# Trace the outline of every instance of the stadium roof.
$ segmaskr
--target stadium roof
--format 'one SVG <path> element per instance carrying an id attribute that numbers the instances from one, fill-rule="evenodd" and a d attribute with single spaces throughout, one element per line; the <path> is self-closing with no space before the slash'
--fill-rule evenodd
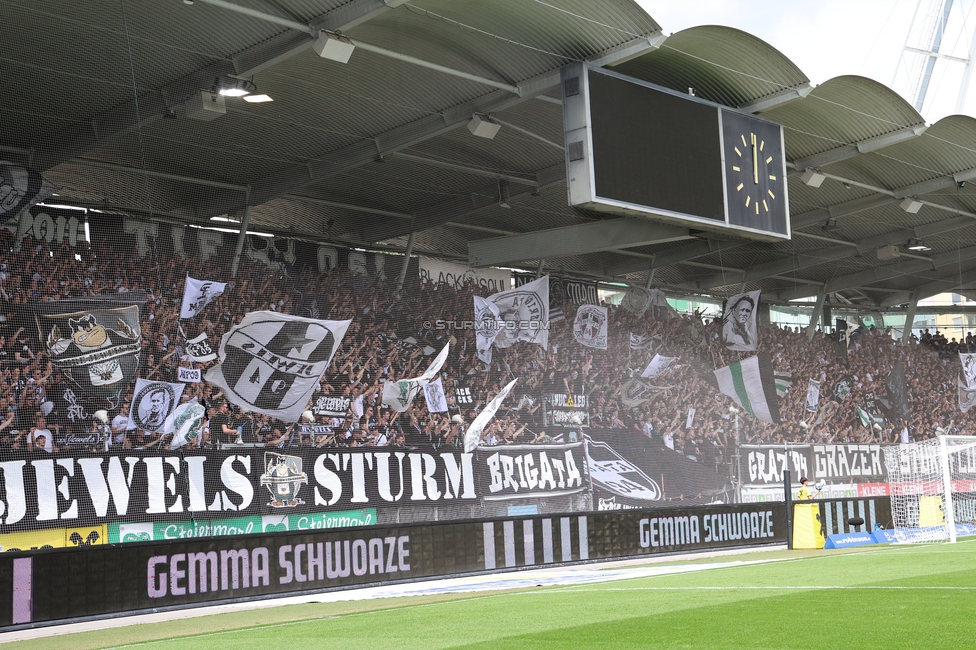
<path id="1" fill-rule="evenodd" d="M 317 240 L 402 250 L 414 231 L 414 252 L 465 262 L 471 240 L 498 239 L 488 247 L 507 250 L 529 242 L 532 253 L 509 264 L 586 277 L 644 283 L 651 272 L 655 286 L 719 295 L 760 288 L 772 299 L 782 301 L 823 293 L 868 309 L 895 305 L 976 283 L 976 119 L 953 115 L 931 125 L 893 91 L 864 77 L 838 76 L 813 89 L 804 73 L 770 45 L 744 32 L 720 26 L 695 27 L 666 37 L 655 20 L 630 0 L 284 0 L 170 0 L 150 3 L 121 0 L 9 0 L 0 6 L 5 85 L 0 107 L 2 157 L 28 164 L 58 184 L 61 201 L 204 226 L 214 217 L 249 218 L 250 228 Z M 793 240 L 771 243 L 701 233 L 688 242 L 648 244 L 628 221 L 567 207 L 558 80 L 560 66 L 582 60 L 683 92 L 692 86 L 698 97 L 754 113 L 785 125 Z M 256 105 L 227 97 L 225 114 L 206 122 L 188 117 L 187 106 L 216 84 L 238 78 L 250 80 L 275 101 Z M 346 64 L 320 58 L 311 45 L 324 32 L 349 38 L 356 48 Z M 474 115 L 492 115 L 502 128 L 493 140 L 474 137 L 465 127 Z M 819 189 L 801 183 L 800 174 L 812 168 L 827 177 Z M 895 245 L 899 257 L 879 260 L 878 249 Z M 921 204 L 916 214 L 899 207 L 907 197 Z M 907 250 L 911 240 L 919 240 L 931 250 Z"/>

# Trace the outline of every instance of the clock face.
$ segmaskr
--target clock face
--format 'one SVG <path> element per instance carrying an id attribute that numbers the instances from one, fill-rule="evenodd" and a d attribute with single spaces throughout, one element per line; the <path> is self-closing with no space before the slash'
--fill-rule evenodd
<path id="1" fill-rule="evenodd" d="M 730 225 L 769 230 L 786 234 L 787 203 L 781 130 L 778 125 L 744 115 L 723 110 L 723 133 L 726 186 Z"/>

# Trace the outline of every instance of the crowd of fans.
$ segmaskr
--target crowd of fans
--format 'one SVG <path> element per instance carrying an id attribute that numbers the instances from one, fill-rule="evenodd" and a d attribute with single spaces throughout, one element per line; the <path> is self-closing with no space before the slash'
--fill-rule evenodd
<path id="1" fill-rule="evenodd" d="M 645 435 L 703 463 L 720 468 L 731 459 L 735 444 L 800 442 L 841 443 L 897 442 L 906 422 L 864 427 L 856 411 L 885 392 L 885 378 L 898 358 L 904 362 L 912 416 L 906 427 L 911 438 L 922 439 L 952 422 L 959 432 L 973 415 L 961 414 L 956 400 L 957 352 L 976 348 L 973 337 L 958 342 L 934 333 L 901 347 L 884 331 L 859 329 L 844 353 L 834 335 L 818 332 L 811 341 L 797 329 L 761 326 L 758 351 L 769 354 L 776 371 L 790 374 L 793 384 L 780 402 L 781 423 L 769 424 L 729 410 L 731 402 L 707 379 L 713 369 L 752 355 L 722 348 L 722 323 L 654 307 L 641 315 L 610 305 L 608 350 L 587 348 L 573 340 L 574 305 L 568 300 L 560 306 L 567 319 L 551 324 L 548 350 L 527 342 L 495 352 L 491 365 L 477 359 L 474 332 L 460 324 L 472 318 L 473 296 L 489 294 L 474 283 L 461 287 L 429 283 L 396 290 L 396 277 L 353 275 L 345 269 L 321 274 L 314 265 L 265 264 L 242 258 L 236 278 L 230 278 L 231 259 L 148 255 L 140 259 L 130 246 L 108 239 L 72 247 L 25 239 L 18 248 L 9 232 L 0 230 L 0 408 L 0 453 L 54 453 L 79 450 L 167 448 L 172 436 L 127 428 L 132 390 L 108 415 L 106 423 L 93 416 L 93 407 L 80 419 L 56 399 L 66 383 L 46 352 L 31 307 L 43 301 L 144 290 L 148 299 L 141 311 L 143 349 L 140 377 L 175 382 L 178 367 L 205 368 L 212 364 L 192 364 L 184 348 L 185 340 L 205 331 L 213 345 L 249 312 L 261 310 L 353 322 L 314 396 L 347 396 L 352 404 L 345 416 L 318 416 L 315 423 L 294 424 L 235 408 L 208 382 L 186 384 L 182 400 L 196 398 L 207 407 L 207 425 L 190 448 L 241 442 L 283 447 L 380 446 L 455 448 L 478 411 L 511 379 L 518 378 L 516 387 L 483 435 L 483 444 L 548 442 L 568 432 L 545 424 L 545 396 L 554 393 L 586 394 L 592 428 L 633 430 L 636 445 Z M 429 413 L 422 394 L 400 415 L 381 403 L 383 382 L 419 376 L 447 341 L 453 348 L 440 374 L 449 406 L 447 413 Z M 227 291 L 193 319 L 178 318 L 185 276 L 231 282 Z M 655 353 L 679 358 L 665 373 L 648 381 L 647 400 L 629 409 L 620 400 L 622 385 L 640 375 Z M 806 410 L 807 380 L 819 380 L 823 392 L 816 413 Z M 851 378 L 849 394 L 833 396 L 830 388 L 846 375 Z M 631 332 L 653 340 L 646 349 L 631 349 Z M 474 400 L 460 404 L 456 389 L 464 387 Z"/>

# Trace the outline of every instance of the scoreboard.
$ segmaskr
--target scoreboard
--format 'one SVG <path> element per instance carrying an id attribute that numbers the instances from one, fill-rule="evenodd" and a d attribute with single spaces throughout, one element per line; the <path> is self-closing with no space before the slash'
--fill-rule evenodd
<path id="1" fill-rule="evenodd" d="M 640 216 L 701 229 L 735 232 L 741 236 L 770 241 L 790 239 L 790 231 L 783 132 L 780 124 L 606 70 L 573 63 L 561 72 L 569 205 L 576 207 L 629 216 Z"/>

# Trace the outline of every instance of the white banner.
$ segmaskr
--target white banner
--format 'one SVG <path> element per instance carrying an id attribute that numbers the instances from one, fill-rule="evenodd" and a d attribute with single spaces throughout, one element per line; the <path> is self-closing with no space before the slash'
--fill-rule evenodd
<path id="1" fill-rule="evenodd" d="M 458 290 L 463 289 L 467 284 L 471 283 L 494 293 L 511 289 L 512 271 L 492 268 L 480 268 L 476 269 L 453 263 L 424 258 L 419 258 L 420 277 L 422 282 L 431 282 L 435 284 L 447 284 Z"/>
<path id="2" fill-rule="evenodd" d="M 638 316 L 642 316 L 651 305 L 652 297 L 650 290 L 640 287 L 632 287 L 627 290 L 620 304 L 620 307 Z"/>
<path id="3" fill-rule="evenodd" d="M 540 344 L 544 349 L 548 349 L 549 305 L 549 275 L 517 288 L 491 295 L 486 300 L 494 305 L 498 310 L 500 321 L 504 322 L 504 327 L 500 329 L 494 339 L 494 345 L 501 349 L 509 347 L 520 341 Z"/>
<path id="4" fill-rule="evenodd" d="M 518 379 L 514 379 L 505 386 L 486 406 L 476 417 L 467 430 L 464 436 L 464 449 L 465 453 L 471 453 L 478 447 L 483 430 L 494 416 L 503 401 L 511 391 Z"/>
<path id="5" fill-rule="evenodd" d="M 630 349 L 635 350 L 643 350 L 661 341 L 661 335 L 648 336 L 632 332 L 630 334 Z"/>
<path id="6" fill-rule="evenodd" d="M 193 369 L 181 367 L 178 370 L 178 381 L 186 383 L 198 383 L 202 381 L 202 371 L 199 369 Z"/>
<path id="7" fill-rule="evenodd" d="M 289 422 L 296 422 L 301 416 L 346 332 L 351 321 L 334 321 L 310 319 L 269 311 L 247 313 L 242 321 L 222 337 L 219 353 L 219 364 L 206 371 L 205 380 L 223 390 L 229 401 L 239 406 Z"/>
<path id="8" fill-rule="evenodd" d="M 492 359 L 492 345 L 500 329 L 504 324 L 500 318 L 498 307 L 482 297 L 474 296 L 474 308 L 476 331 L 476 345 L 478 358 L 485 363 L 490 364 Z"/>
<path id="9" fill-rule="evenodd" d="M 959 353 L 959 355 L 963 370 L 962 376 L 968 388 L 976 388 L 976 354 Z"/>
<path id="10" fill-rule="evenodd" d="M 203 363 L 215 360 L 218 356 L 209 343 L 207 334 L 205 332 L 192 339 L 186 341 L 186 350 L 187 354 L 194 363 Z"/>
<path id="11" fill-rule="evenodd" d="M 586 304 L 578 307 L 573 329 L 574 338 L 579 344 L 588 347 L 606 350 L 608 335 L 608 309 L 601 306 Z"/>
<path id="12" fill-rule="evenodd" d="M 442 384 L 441 378 L 427 384 L 424 388 L 425 399 L 427 404 L 428 411 L 432 413 L 439 412 L 448 412 L 448 406 Z"/>
<path id="13" fill-rule="evenodd" d="M 807 411 L 813 413 L 817 412 L 818 408 L 820 393 L 820 382 L 812 379 L 808 383 L 808 388 L 805 407 Z"/>
<path id="14" fill-rule="evenodd" d="M 643 378 L 654 378 L 666 371 L 671 364 L 679 358 L 677 357 L 666 357 L 656 353 L 654 357 L 640 376 Z"/>
<path id="15" fill-rule="evenodd" d="M 203 428 L 205 409 L 194 396 L 189 402 L 179 405 L 167 419 L 164 432 L 174 434 L 169 446 L 169 450 L 177 449 L 199 438 Z"/>
<path id="16" fill-rule="evenodd" d="M 225 291 L 226 283 L 195 279 L 187 275 L 186 279 L 184 295 L 181 308 L 180 319 L 193 318 L 211 302 Z"/>
<path id="17" fill-rule="evenodd" d="M 141 429 L 148 432 L 164 432 L 166 420 L 178 405 L 185 385 L 181 383 L 173 383 L 157 381 L 152 381 L 140 378 L 136 382 L 134 393 L 130 408 L 128 429 Z"/>
<path id="18" fill-rule="evenodd" d="M 691 429 L 693 425 L 696 413 L 696 408 L 690 407 L 688 412 L 686 422 L 686 429 Z"/>
<path id="19" fill-rule="evenodd" d="M 757 320 L 757 309 L 761 292 L 756 290 L 748 293 L 738 294 L 729 298 L 723 318 L 722 340 L 728 349 L 738 351 L 756 351 L 758 339 Z"/>

